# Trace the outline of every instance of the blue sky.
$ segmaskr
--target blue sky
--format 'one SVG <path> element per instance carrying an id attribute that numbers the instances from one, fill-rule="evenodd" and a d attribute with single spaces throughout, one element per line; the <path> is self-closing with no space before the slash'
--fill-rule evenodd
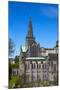
<path id="1" fill-rule="evenodd" d="M 8 13 L 9 25 L 8 23 L 9 27 L 9 37 L 12 38 L 13 42 L 14 40 L 15 46 L 15 51 L 14 56 L 17 55 L 19 55 L 20 51 L 20 45 L 25 46 L 26 42 L 24 41 L 26 41 L 26 37 L 28 30 L 28 26 L 30 18 L 30 17 L 32 18 L 33 32 L 34 35 L 36 39 L 37 43 L 40 43 L 40 46 L 43 47 L 48 48 L 52 48 L 54 47 L 56 42 L 58 38 L 58 5 L 56 4 L 49 4 L 33 3 L 27 3 L 10 1 L 8 4 Z"/>

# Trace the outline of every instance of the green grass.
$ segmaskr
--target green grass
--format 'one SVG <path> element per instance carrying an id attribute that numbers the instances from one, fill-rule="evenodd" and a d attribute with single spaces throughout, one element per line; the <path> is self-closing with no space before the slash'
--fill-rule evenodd
<path id="1" fill-rule="evenodd" d="M 20 76 L 12 76 L 10 81 L 9 82 L 9 88 L 19 88 L 17 87 L 21 88 L 34 87 L 41 87 L 50 86 L 54 86 L 54 84 L 55 86 L 54 81 L 46 81 L 48 80 L 42 81 L 38 81 L 40 82 L 36 81 L 36 82 L 24 83 L 23 78 L 22 76 L 18 77 Z"/>

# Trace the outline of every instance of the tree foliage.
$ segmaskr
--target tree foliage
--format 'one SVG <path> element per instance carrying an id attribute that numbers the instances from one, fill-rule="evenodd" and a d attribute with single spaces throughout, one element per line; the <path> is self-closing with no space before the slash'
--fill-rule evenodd
<path id="1" fill-rule="evenodd" d="M 15 56 L 15 63 L 19 63 L 19 56 Z"/>
<path id="2" fill-rule="evenodd" d="M 14 43 L 10 37 L 9 39 L 9 56 L 10 56 L 14 53 L 15 49 L 15 47 Z"/>
<path id="3" fill-rule="evenodd" d="M 11 38 L 9 38 L 9 53 L 8 51 L 10 57 L 14 52 L 16 50 L 14 49 L 15 47 L 13 42 Z M 10 60 L 10 58 L 8 64 L 9 62 L 9 80 L 11 80 L 12 72 L 12 68 Z"/>
<path id="4" fill-rule="evenodd" d="M 9 80 L 11 80 L 12 73 L 12 69 L 10 61 L 9 63 Z"/>

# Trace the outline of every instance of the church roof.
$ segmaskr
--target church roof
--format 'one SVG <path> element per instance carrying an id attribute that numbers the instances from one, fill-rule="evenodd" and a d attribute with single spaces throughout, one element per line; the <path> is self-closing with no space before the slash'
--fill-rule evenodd
<path id="1" fill-rule="evenodd" d="M 49 60 L 51 61 L 55 60 L 58 60 L 58 54 L 48 54 L 49 56 Z"/>
<path id="2" fill-rule="evenodd" d="M 26 60 L 45 60 L 45 57 L 27 57 Z"/>

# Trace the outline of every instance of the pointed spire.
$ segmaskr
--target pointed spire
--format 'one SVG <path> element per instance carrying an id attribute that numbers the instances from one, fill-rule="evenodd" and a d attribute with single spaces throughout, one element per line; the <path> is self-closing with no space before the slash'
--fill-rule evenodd
<path id="1" fill-rule="evenodd" d="M 32 22 L 31 17 L 30 19 L 28 28 L 28 32 L 26 38 L 26 47 L 29 48 L 35 40 L 35 37 L 33 35 Z"/>
<path id="2" fill-rule="evenodd" d="M 58 39 L 56 42 L 56 47 L 58 47 Z"/>
<path id="3" fill-rule="evenodd" d="M 22 44 L 20 47 L 20 51 L 22 52 Z"/>
<path id="4" fill-rule="evenodd" d="M 27 37 L 33 37 L 32 25 L 32 21 L 30 16 L 30 19 L 28 29 Z"/>

